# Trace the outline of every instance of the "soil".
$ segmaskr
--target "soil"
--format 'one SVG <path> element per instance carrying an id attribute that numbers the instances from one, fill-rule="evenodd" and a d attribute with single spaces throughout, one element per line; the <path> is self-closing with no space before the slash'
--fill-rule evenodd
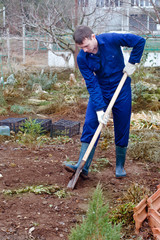
<path id="1" fill-rule="evenodd" d="M 143 162 L 135 162 L 127 156 L 126 165 L 127 177 L 122 179 L 116 179 L 114 174 L 115 170 L 115 153 L 114 144 L 110 144 L 106 150 L 102 150 L 99 144 L 96 150 L 94 161 L 98 158 L 107 157 L 111 163 L 109 167 L 105 167 L 99 173 L 95 172 L 91 172 L 87 181 L 80 177 L 75 189 L 71 191 L 67 189 L 67 185 L 72 174 L 65 171 L 63 163 L 68 159 L 77 162 L 80 148 L 80 135 L 76 135 L 72 137 L 73 142 L 56 145 L 47 145 L 38 149 L 34 148 L 30 149 L 14 142 L 2 141 L 0 148 L 0 172 L 3 176 L 0 180 L 0 189 L 1 193 L 0 198 L 0 240 L 28 240 L 32 239 L 41 240 L 67 240 L 71 228 L 81 221 L 86 212 L 88 207 L 88 203 L 91 198 L 92 194 L 98 183 L 102 184 L 105 202 L 113 205 L 123 194 L 127 190 L 131 184 L 136 183 L 149 188 L 151 192 L 155 192 L 159 183 L 159 163 L 149 164 Z M 68 194 L 65 198 L 59 198 L 54 195 L 49 195 L 45 194 L 37 195 L 33 193 L 26 193 L 9 196 L 3 195 L 2 190 L 17 189 L 27 186 L 36 185 L 54 185 L 56 184 L 65 189 Z M 81 133 L 83 124 L 85 111 L 81 109 L 73 112 L 72 109 L 64 114 L 62 113 L 46 116 L 52 120 L 52 122 L 62 119 L 77 121 L 81 122 Z M 140 236 L 144 239 L 153 239 L 152 233 L 146 220 L 140 231 Z M 123 239 L 138 239 L 134 232 L 134 226 L 128 232 Z M 11 114 L 9 117 L 20 117 Z"/>
<path id="2" fill-rule="evenodd" d="M 0 174 L 2 174 L 0 181 L 0 240 L 67 240 L 72 227 L 75 227 L 77 223 L 80 223 L 88 208 L 88 204 L 98 183 L 101 183 L 106 202 L 112 206 L 116 204 L 116 200 L 120 198 L 134 182 L 148 188 L 153 194 L 157 189 L 159 182 L 159 163 L 146 163 L 144 158 L 143 162 L 134 161 L 127 156 L 126 165 L 127 177 L 122 179 L 115 179 L 115 153 L 114 144 L 109 144 L 107 150 L 102 150 L 99 144 L 98 144 L 94 158 L 94 162 L 98 158 L 108 158 L 111 164 L 100 170 L 100 172 L 90 172 L 89 179 L 85 180 L 80 177 L 74 190 L 72 191 L 67 189 L 67 185 L 72 175 L 64 170 L 64 162 L 68 159 L 75 162 L 78 160 L 80 147 L 80 137 L 82 130 L 86 107 L 81 108 L 71 108 L 63 113 L 46 115 L 46 118 L 50 118 L 54 122 L 61 119 L 80 121 L 81 125 L 80 134 L 72 137 L 73 142 L 65 143 L 67 144 L 46 145 L 37 149 L 33 147 L 29 148 L 22 146 L 15 142 L 7 141 L 11 138 L 6 137 L 1 139 L 0 146 Z M 22 188 L 27 186 L 38 185 L 54 185 L 56 184 L 67 192 L 66 198 L 59 198 L 55 195 L 26 193 L 9 196 L 4 195 L 2 191 Z M 148 240 L 153 239 L 152 233 L 147 221 L 145 221 L 137 237 L 134 226 L 128 227 L 127 233 L 121 238 L 127 240 L 138 239 L 141 235 L 141 239 Z M 19 117 L 23 116 L 11 114 L 0 118 Z M 48 63 L 45 57 L 45 62 L 39 63 L 42 66 Z"/>

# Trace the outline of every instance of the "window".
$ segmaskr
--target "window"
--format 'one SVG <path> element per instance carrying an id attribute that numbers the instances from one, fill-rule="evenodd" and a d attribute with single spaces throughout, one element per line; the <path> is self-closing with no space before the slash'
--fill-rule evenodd
<path id="1" fill-rule="evenodd" d="M 82 7 L 88 7 L 89 1 L 90 0 L 78 0 L 78 5 Z"/>
<path id="2" fill-rule="evenodd" d="M 122 4 L 123 0 L 96 0 L 96 6 L 99 7 L 120 7 Z"/>
<path id="3" fill-rule="evenodd" d="M 154 3 L 156 5 L 158 5 L 159 0 L 152 0 L 152 1 L 150 0 L 131 0 L 131 6 L 146 7 L 152 7 Z M 151 3 L 153 2 L 153 4 Z"/>
<path id="4" fill-rule="evenodd" d="M 108 7 L 110 7 L 110 0 L 106 0 L 105 2 L 105 6 Z"/>
<path id="5" fill-rule="evenodd" d="M 129 30 L 132 31 L 143 31 L 147 29 L 147 15 L 141 14 L 143 15 L 132 14 L 134 15 L 130 15 L 129 22 Z"/>
<path id="6" fill-rule="evenodd" d="M 129 30 L 132 31 L 146 31 L 144 30 L 156 31 L 156 22 L 152 16 L 152 18 L 144 14 L 139 15 L 137 14 L 132 14 L 134 15 L 130 15 L 129 22 Z"/>
<path id="7" fill-rule="evenodd" d="M 156 6 L 160 6 L 160 1 L 159 0 L 155 0 L 155 4 Z"/>
<path id="8" fill-rule="evenodd" d="M 99 7 L 104 7 L 105 3 L 105 0 L 96 0 L 96 6 Z"/>
<path id="9" fill-rule="evenodd" d="M 153 18 L 149 17 L 149 30 L 152 31 L 156 31 L 157 30 L 157 26 L 156 22 Z"/>

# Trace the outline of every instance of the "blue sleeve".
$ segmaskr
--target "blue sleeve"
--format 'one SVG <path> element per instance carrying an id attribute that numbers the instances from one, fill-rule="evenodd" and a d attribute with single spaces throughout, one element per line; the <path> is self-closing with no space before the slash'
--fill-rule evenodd
<path id="1" fill-rule="evenodd" d="M 132 49 L 129 60 L 129 62 L 133 64 L 138 63 L 140 62 L 143 52 L 145 44 L 145 39 L 139 36 L 132 34 L 116 34 L 115 32 L 113 39 L 115 39 L 115 44 L 119 43 L 118 44 L 123 47 L 131 47 Z M 114 43 L 114 40 L 113 41 Z"/>
<path id="2" fill-rule="evenodd" d="M 78 66 L 82 75 L 85 80 L 87 89 L 90 95 L 90 97 L 95 108 L 95 111 L 102 109 L 106 106 L 105 102 L 104 102 L 102 93 L 97 79 L 93 72 L 90 70 L 85 61 L 83 57 L 78 55 L 77 60 Z"/>

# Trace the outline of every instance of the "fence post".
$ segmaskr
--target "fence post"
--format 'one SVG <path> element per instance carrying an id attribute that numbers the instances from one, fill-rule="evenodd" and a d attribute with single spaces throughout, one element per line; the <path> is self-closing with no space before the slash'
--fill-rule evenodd
<path id="1" fill-rule="evenodd" d="M 3 25 L 4 29 L 6 24 L 5 23 L 5 7 L 3 7 Z"/>
<path id="2" fill-rule="evenodd" d="M 23 24 L 23 64 L 25 64 L 25 24 Z"/>
<path id="3" fill-rule="evenodd" d="M 10 62 L 10 37 L 9 28 L 7 28 L 7 49 L 8 53 L 7 51 L 8 59 L 7 61 Z"/>

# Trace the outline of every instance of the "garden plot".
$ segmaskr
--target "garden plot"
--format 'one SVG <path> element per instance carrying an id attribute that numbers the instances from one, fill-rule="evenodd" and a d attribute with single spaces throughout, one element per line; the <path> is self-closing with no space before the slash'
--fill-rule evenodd
<path id="1" fill-rule="evenodd" d="M 117 231 L 117 237 L 120 233 L 122 240 L 133 239 L 139 240 L 142 239 L 149 240 L 154 238 L 148 226 L 148 221 L 144 222 L 138 237 L 135 234 L 135 227 L 133 217 L 133 209 L 145 195 L 150 195 L 154 193 L 159 182 L 160 170 L 158 157 L 160 148 L 158 144 L 159 140 L 159 110 L 151 112 L 138 105 L 140 97 L 144 100 L 145 95 L 140 95 L 133 104 L 142 110 L 138 112 L 133 110 L 130 137 L 130 144 L 125 167 L 127 173 L 127 177 L 121 180 L 115 178 L 115 154 L 113 124 L 112 120 L 103 131 L 95 154 L 88 181 L 80 178 L 74 191 L 69 191 L 66 187 L 69 181 L 71 175 L 64 170 L 64 163 L 67 161 L 77 162 L 79 156 L 80 144 L 80 135 L 77 134 L 70 138 L 67 136 L 58 136 L 51 138 L 49 133 L 43 135 L 27 131 L 14 134 L 12 131 L 11 136 L 0 136 L 0 198 L 1 204 L 0 209 L 1 213 L 0 218 L 0 239 L 19 240 L 43 240 L 67 240 L 73 239 L 70 233 L 72 228 L 74 228 L 73 232 L 78 231 L 75 227 L 77 225 L 85 228 L 86 235 L 86 226 L 91 227 L 94 222 L 88 222 L 88 217 L 94 218 L 91 212 L 87 213 L 88 209 L 92 206 L 92 200 L 97 204 L 99 200 L 107 213 L 106 219 L 111 232 L 110 236 L 114 236 L 114 231 Z M 15 77 L 17 81 L 17 85 L 4 91 L 0 99 L 1 108 L 4 110 L 0 112 L 1 120 L 7 118 L 11 117 L 15 118 L 26 117 L 52 119 L 52 123 L 63 119 L 80 122 L 80 126 L 83 126 L 88 95 L 79 75 L 77 82 L 72 85 L 68 82 L 69 78 L 71 72 L 57 73 L 57 82 L 50 85 L 52 89 L 39 91 L 41 93 L 36 93 L 29 88 L 27 83 L 31 74 L 28 70 L 27 74 L 18 73 Z M 27 99 L 34 98 L 46 101 L 39 103 L 39 106 L 30 104 Z M 32 79 L 31 86 L 35 80 L 40 78 L 36 71 L 42 73 L 42 80 L 44 75 L 41 71 L 36 70 Z M 97 224 L 97 233 L 104 230 L 105 225 L 101 224 Z M 116 224 L 123 223 L 121 227 L 111 229 L 111 222 Z M 97 186 L 101 186 L 100 195 L 96 192 L 93 197 L 93 194 Z M 48 79 L 55 76 L 54 70 Z M 44 79 L 46 79 L 49 73 L 45 72 Z M 97 214 L 101 214 L 100 210 L 97 206 Z M 34 130 L 34 126 L 31 127 L 30 130 Z M 47 91 L 47 94 L 41 91 Z M 39 132 L 41 128 L 37 128 Z"/>

